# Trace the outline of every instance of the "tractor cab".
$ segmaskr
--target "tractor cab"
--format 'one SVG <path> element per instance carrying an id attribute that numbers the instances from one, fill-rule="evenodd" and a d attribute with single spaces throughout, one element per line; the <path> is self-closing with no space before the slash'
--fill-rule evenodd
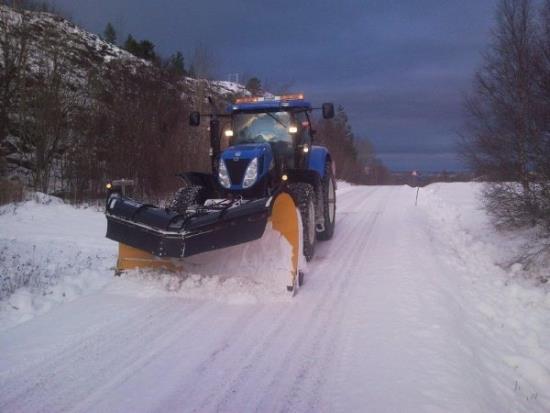
<path id="1" fill-rule="evenodd" d="M 235 146 L 266 143 L 270 145 L 276 167 L 281 171 L 287 168 L 296 168 L 307 163 L 307 154 L 312 142 L 310 114 L 311 104 L 303 100 L 303 95 L 288 95 L 270 99 L 254 97 L 238 99 L 235 104 L 228 107 L 231 114 L 231 128 L 223 133 L 230 136 L 229 145 Z"/>
<path id="2" fill-rule="evenodd" d="M 268 196 L 279 187 L 282 181 L 291 176 L 302 180 L 307 171 L 315 171 L 323 177 L 327 155 L 326 148 L 312 146 L 313 136 L 310 114 L 313 109 L 311 104 L 305 100 L 302 94 L 287 95 L 268 97 L 246 97 L 238 99 L 227 108 L 227 114 L 223 115 L 212 114 L 210 124 L 212 169 L 220 188 L 227 193 L 247 198 L 255 198 L 259 196 Z M 323 117 L 327 119 L 334 117 L 334 108 L 330 102 L 322 105 Z M 190 124 L 197 127 L 200 123 L 200 113 L 192 112 L 190 118 Z M 220 118 L 229 119 L 223 125 L 220 132 Z M 223 138 L 227 146 L 222 152 L 220 143 Z"/>
<path id="3" fill-rule="evenodd" d="M 289 95 L 271 98 L 255 97 L 241 98 L 228 108 L 231 121 L 224 127 L 223 134 L 229 146 L 221 155 L 218 167 L 221 186 L 233 191 L 246 190 L 254 186 L 261 191 L 271 187 L 270 182 L 278 179 L 286 170 L 306 167 L 308 163 L 308 154 L 312 141 L 310 114 L 311 104 L 303 100 L 303 95 Z M 229 181 L 223 177 L 226 169 Z"/>

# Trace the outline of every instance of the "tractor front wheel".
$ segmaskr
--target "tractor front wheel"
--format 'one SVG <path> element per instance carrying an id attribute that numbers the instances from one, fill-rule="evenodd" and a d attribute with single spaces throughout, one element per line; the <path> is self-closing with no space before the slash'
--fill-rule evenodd
<path id="1" fill-rule="evenodd" d="M 207 199 L 206 192 L 206 188 L 202 186 L 187 186 L 179 189 L 175 194 L 172 200 L 169 205 L 169 209 L 177 212 L 180 214 L 185 214 L 188 209 L 192 207 L 202 206 Z"/>

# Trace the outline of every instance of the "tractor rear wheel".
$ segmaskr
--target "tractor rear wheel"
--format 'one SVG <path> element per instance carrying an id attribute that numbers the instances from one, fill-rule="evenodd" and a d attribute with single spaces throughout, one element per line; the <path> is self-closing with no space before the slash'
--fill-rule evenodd
<path id="1" fill-rule="evenodd" d="M 298 183 L 292 183 L 288 185 L 288 191 L 294 200 L 300 211 L 303 230 L 303 254 L 308 262 L 313 258 L 315 249 L 316 233 L 315 227 L 316 222 L 315 217 L 315 192 L 313 186 L 309 184 L 300 182 Z"/>
<path id="2" fill-rule="evenodd" d="M 206 192 L 206 188 L 202 186 L 187 186 L 179 189 L 175 194 L 172 200 L 169 205 L 169 209 L 173 210 L 181 214 L 185 214 L 188 209 L 192 207 L 202 206 L 207 199 Z"/>
<path id="3" fill-rule="evenodd" d="M 325 172 L 324 177 L 322 180 L 322 197 L 324 216 L 324 230 L 316 233 L 319 240 L 330 240 L 334 234 L 335 226 L 336 200 L 335 179 L 331 164 L 328 161 L 325 166 Z"/>

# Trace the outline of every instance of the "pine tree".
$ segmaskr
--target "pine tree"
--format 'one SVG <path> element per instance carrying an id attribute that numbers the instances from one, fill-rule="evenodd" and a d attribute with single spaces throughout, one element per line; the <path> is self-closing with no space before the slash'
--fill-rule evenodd
<path id="1" fill-rule="evenodd" d="M 157 63 L 158 58 L 154 50 L 155 46 L 151 41 L 147 40 L 143 40 L 139 42 L 130 34 L 129 34 L 124 44 L 123 48 L 137 57 Z"/>
<path id="2" fill-rule="evenodd" d="M 261 82 L 257 77 L 251 77 L 247 82 L 245 87 L 253 96 L 261 95 L 262 91 L 262 87 Z"/>
<path id="3" fill-rule="evenodd" d="M 178 51 L 170 57 L 167 66 L 168 71 L 172 74 L 176 76 L 182 76 L 186 75 L 185 67 L 184 62 L 184 58 L 181 52 L 179 51 Z"/>
<path id="4" fill-rule="evenodd" d="M 117 36 L 116 31 L 114 27 L 111 23 L 112 22 L 108 22 L 104 31 L 104 40 L 109 43 L 116 44 L 116 40 Z"/>
<path id="5" fill-rule="evenodd" d="M 124 49 L 133 54 L 138 57 L 139 51 L 139 45 L 137 41 L 135 40 L 131 34 L 128 34 L 127 38 L 123 46 Z"/>
<path id="6" fill-rule="evenodd" d="M 157 56 L 154 50 L 155 46 L 151 41 L 147 40 L 142 40 L 139 44 L 139 48 L 141 55 L 137 57 L 139 57 L 153 62 L 157 60 Z"/>
<path id="7" fill-rule="evenodd" d="M 351 182 L 362 183 L 366 183 L 368 178 L 365 172 L 365 166 L 361 161 L 354 143 L 355 139 L 353 132 L 349 123 L 347 114 L 342 106 L 338 106 L 334 119 L 330 120 L 321 119 L 317 124 L 317 132 L 315 136 L 315 140 L 328 148 L 337 166 L 337 177 Z M 370 156 L 375 157 L 374 152 Z"/>

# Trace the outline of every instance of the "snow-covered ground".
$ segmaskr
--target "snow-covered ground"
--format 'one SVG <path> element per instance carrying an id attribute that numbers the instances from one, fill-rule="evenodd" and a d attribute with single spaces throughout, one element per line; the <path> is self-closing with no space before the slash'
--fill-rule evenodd
<path id="1" fill-rule="evenodd" d="M 0 207 L 0 331 L 28 320 L 39 314 L 46 312 L 58 304 L 72 300 L 84 294 L 88 294 L 102 287 L 111 281 L 114 262 L 116 255 L 116 245 L 105 238 L 105 217 L 95 208 L 86 208 L 78 209 L 64 204 L 60 199 L 36 193 L 30 201 L 17 205 L 8 205 Z"/>
<path id="2" fill-rule="evenodd" d="M 316 258 L 307 266 L 306 283 L 295 298 L 263 290 L 261 284 L 194 275 L 186 279 L 166 274 L 130 273 L 120 278 L 111 277 L 117 246 L 104 238 L 105 218 L 93 209 L 74 209 L 48 197 L 0 209 L 0 269 L 2 298 L 0 302 L 0 411 L 269 411 L 550 412 L 550 294 L 547 288 L 525 278 L 521 265 L 510 262 L 522 240 L 493 230 L 476 197 L 480 184 L 436 184 L 421 189 L 415 208 L 416 189 L 405 187 L 365 187 L 340 184 L 338 192 L 337 231 L 333 240 L 318 244 Z"/>

